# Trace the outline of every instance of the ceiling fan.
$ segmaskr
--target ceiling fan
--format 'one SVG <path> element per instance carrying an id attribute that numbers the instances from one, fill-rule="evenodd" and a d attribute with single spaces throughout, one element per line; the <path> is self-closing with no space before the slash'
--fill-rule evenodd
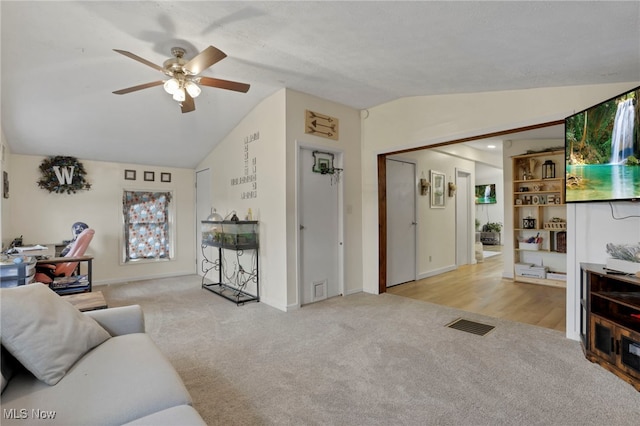
<path id="1" fill-rule="evenodd" d="M 115 91 L 112 93 L 121 95 L 156 86 L 163 85 L 165 90 L 172 95 L 174 100 L 179 101 L 183 114 L 195 110 L 194 100 L 201 92 L 200 85 L 246 93 L 251 85 L 243 83 L 201 76 L 197 76 L 203 71 L 226 57 L 226 54 L 213 46 L 209 46 L 190 60 L 184 59 L 185 49 L 180 47 L 175 47 L 171 49 L 172 58 L 166 60 L 161 67 L 128 51 L 112 49 L 116 52 L 140 62 L 165 74 L 170 79 L 151 82 Z"/>

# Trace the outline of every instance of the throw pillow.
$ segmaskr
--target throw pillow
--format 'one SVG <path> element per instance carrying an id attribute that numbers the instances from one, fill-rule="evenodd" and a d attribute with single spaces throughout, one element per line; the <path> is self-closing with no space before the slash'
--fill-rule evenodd
<path id="1" fill-rule="evenodd" d="M 50 385 L 56 384 L 66 373 L 72 365 L 88 351 L 108 339 L 110 335 L 95 320 L 83 314 L 44 284 L 37 283 L 17 287 L 1 289 L 0 298 L 2 305 L 1 333 L 3 346 L 26 368 L 39 379 Z"/>
<path id="2" fill-rule="evenodd" d="M 14 357 L 5 349 L 2 344 L 0 351 L 0 361 L 1 383 L 1 391 L 5 391 L 4 390 L 9 381 L 13 376 L 17 368 L 18 364 Z M 0 344 L 1 342 L 1 335 L 0 337 Z"/>

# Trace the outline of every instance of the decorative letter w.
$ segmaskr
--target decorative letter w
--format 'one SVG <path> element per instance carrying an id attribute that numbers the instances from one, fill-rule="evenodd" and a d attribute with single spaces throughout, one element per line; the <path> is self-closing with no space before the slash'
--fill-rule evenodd
<path id="1" fill-rule="evenodd" d="M 61 172 L 60 166 L 53 166 L 56 176 L 58 180 L 61 185 L 72 184 L 74 170 L 76 166 L 64 167 Z"/>

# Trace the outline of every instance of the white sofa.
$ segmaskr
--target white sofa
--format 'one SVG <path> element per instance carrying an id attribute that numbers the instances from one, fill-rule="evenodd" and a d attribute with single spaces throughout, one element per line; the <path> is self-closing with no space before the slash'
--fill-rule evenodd
<path id="1" fill-rule="evenodd" d="M 204 421 L 191 405 L 191 398 L 179 375 L 144 330 L 144 321 L 142 309 L 137 305 L 87 312 L 83 314 L 92 318 L 111 336 L 85 353 L 67 369 L 57 383 L 51 385 L 38 378 L 17 361 L 9 352 L 8 337 L 10 333 L 5 326 L 5 313 L 9 310 L 2 299 L 3 317 L 2 334 L 5 338 L 2 349 L 2 374 L 3 390 L 0 399 L 2 412 L 1 425 L 44 423 L 52 425 L 205 425 Z"/>

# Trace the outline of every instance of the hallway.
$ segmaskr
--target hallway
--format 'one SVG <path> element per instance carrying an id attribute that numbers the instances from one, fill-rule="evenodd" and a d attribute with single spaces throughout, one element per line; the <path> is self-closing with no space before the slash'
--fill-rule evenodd
<path id="1" fill-rule="evenodd" d="M 503 266 L 502 253 L 474 265 L 465 265 L 453 271 L 416 281 L 388 288 L 389 293 L 498 318 L 535 325 L 564 332 L 565 328 L 566 308 L 566 289 L 532 284 L 516 283 L 509 279 L 502 278 Z"/>

